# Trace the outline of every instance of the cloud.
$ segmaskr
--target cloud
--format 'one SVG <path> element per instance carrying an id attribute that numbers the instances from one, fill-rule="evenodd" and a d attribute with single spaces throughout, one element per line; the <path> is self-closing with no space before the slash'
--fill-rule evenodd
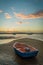
<path id="1" fill-rule="evenodd" d="M 25 15 L 21 13 L 15 13 L 14 11 L 14 15 L 19 18 L 24 19 L 32 19 L 39 18 L 43 18 L 43 11 L 38 11 L 40 12 L 32 13 L 34 14 Z"/>
<path id="2" fill-rule="evenodd" d="M 5 13 L 6 20 L 7 19 L 13 18 L 8 14 L 10 13 Z"/>
<path id="3" fill-rule="evenodd" d="M 17 24 L 22 24 L 24 22 L 20 21 L 18 22 L 15 23 Z"/>
<path id="4" fill-rule="evenodd" d="M 29 24 L 31 22 L 26 22 L 18 21 L 20 22 L 17 22 L 15 23 L 20 25 L 21 24 Z"/>
<path id="5" fill-rule="evenodd" d="M 0 14 L 1 13 L 4 11 L 0 10 Z"/>

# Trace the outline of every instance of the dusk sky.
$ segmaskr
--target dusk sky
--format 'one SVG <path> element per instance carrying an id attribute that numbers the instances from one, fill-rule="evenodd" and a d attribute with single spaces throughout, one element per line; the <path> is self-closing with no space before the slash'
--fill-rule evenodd
<path id="1" fill-rule="evenodd" d="M 23 32 L 43 32 L 43 0 L 0 0 L 0 31 L 10 31 Z"/>

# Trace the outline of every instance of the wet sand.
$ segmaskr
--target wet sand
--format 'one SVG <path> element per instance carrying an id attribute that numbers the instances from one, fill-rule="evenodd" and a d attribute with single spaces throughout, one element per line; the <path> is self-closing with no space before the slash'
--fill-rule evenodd
<path id="1" fill-rule="evenodd" d="M 43 65 L 43 41 L 36 40 L 27 38 L 25 38 L 18 40 L 14 40 L 11 42 L 7 44 L 0 44 L 0 65 Z M 23 42 L 29 45 L 31 45 L 38 49 L 39 51 L 38 55 L 34 58 L 25 58 L 27 59 L 22 58 L 15 54 L 15 53 L 12 46 L 13 46 L 14 42 L 18 42 L 16 41 L 21 42 Z"/>

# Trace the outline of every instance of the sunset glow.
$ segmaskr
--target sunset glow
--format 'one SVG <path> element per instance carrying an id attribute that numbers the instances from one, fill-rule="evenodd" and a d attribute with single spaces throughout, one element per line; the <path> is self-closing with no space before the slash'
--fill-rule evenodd
<path id="1" fill-rule="evenodd" d="M 39 32 L 43 33 L 43 0 L 0 0 L 0 32 L 4 31 L 7 32 L 38 32 L 41 33 Z"/>

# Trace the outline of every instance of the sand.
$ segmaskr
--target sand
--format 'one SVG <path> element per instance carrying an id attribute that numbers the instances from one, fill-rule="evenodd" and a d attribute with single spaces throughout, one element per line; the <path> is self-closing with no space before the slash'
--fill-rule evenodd
<path id="1" fill-rule="evenodd" d="M 14 40 L 6 44 L 0 44 L 0 65 L 43 65 L 43 41 L 36 40 L 27 38 L 22 38 L 24 39 Z M 25 43 L 29 45 L 31 45 L 38 49 L 39 51 L 38 55 L 34 58 L 25 58 L 27 59 L 22 58 L 15 54 L 15 53 L 12 46 L 13 46 L 14 42 L 21 42 Z"/>

